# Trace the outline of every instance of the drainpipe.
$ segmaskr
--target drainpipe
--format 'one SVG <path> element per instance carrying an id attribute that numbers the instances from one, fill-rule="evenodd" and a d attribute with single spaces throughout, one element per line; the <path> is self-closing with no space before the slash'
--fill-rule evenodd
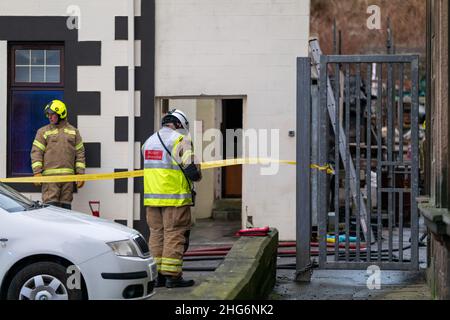
<path id="1" fill-rule="evenodd" d="M 135 1 L 133 0 L 128 1 L 128 55 L 128 85 L 129 83 L 128 92 L 128 146 L 128 170 L 133 172 L 134 168 L 135 152 L 134 148 L 135 140 L 135 62 L 134 56 L 135 52 L 135 45 L 134 36 L 135 32 L 134 17 Z M 134 179 L 128 177 L 128 190 L 127 199 L 128 204 L 127 208 L 129 208 L 127 218 L 127 226 L 133 229 L 134 215 Z"/>

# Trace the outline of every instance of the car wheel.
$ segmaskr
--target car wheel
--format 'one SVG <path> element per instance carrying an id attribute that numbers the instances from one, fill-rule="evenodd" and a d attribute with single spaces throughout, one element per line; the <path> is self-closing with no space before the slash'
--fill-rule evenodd
<path id="1" fill-rule="evenodd" d="M 59 264 L 52 262 L 39 262 L 27 266 L 21 270 L 14 276 L 8 289 L 7 298 L 9 300 L 82 300 L 82 290 L 69 290 L 67 287 L 67 279 L 69 275 L 66 272 L 66 268 Z"/>

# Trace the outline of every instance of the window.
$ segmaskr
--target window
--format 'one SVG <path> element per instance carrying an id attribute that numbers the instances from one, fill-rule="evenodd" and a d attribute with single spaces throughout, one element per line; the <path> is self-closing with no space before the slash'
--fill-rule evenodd
<path id="1" fill-rule="evenodd" d="M 62 45 L 54 44 L 11 44 L 9 48 L 9 85 L 8 124 L 8 176 L 12 177 L 21 176 L 27 176 L 32 174 L 30 155 L 32 143 L 38 129 L 49 123 L 43 112 L 44 106 L 49 102 L 55 99 L 63 100 L 64 86 L 64 49 Z"/>
<path id="2" fill-rule="evenodd" d="M 61 83 L 61 50 L 45 50 L 17 49 L 15 52 L 15 83 Z"/>

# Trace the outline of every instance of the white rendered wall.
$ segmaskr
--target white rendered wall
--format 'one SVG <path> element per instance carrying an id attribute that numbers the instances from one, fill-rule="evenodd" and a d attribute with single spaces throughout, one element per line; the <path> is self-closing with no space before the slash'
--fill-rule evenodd
<path id="1" fill-rule="evenodd" d="M 309 18 L 309 0 L 156 0 L 156 96 L 194 96 L 207 95 L 216 96 L 231 95 L 248 96 L 244 110 L 244 129 L 280 129 L 280 159 L 296 160 L 296 139 L 288 137 L 288 131 L 296 129 L 296 57 L 308 56 Z M 248 215 L 253 216 L 254 226 L 268 226 L 279 228 L 281 240 L 295 240 L 295 176 L 295 167 L 282 166 L 277 175 L 265 177 L 260 175 L 259 167 L 245 166 L 243 170 L 243 220 Z"/>
<path id="2" fill-rule="evenodd" d="M 202 219 L 211 218 L 215 197 L 215 191 L 214 170 L 204 170 L 202 173 L 202 180 L 196 184 L 197 195 L 196 199 L 195 216 L 198 219 Z M 202 128 L 197 129 L 197 135 L 199 136 L 204 134 L 208 129 L 215 128 L 216 108 L 216 100 L 211 99 L 201 99 L 197 101 L 197 118 L 201 123 Z M 203 143 L 196 143 L 196 146 L 203 147 L 203 151 L 210 142 L 208 141 L 203 141 Z M 196 153 L 200 160 L 201 154 Z M 205 159 L 211 161 L 214 159 Z"/>

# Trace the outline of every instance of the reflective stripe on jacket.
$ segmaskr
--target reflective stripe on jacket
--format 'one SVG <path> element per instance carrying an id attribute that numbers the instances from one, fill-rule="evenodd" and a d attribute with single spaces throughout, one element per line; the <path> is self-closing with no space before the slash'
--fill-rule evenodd
<path id="1" fill-rule="evenodd" d="M 144 143 L 142 150 L 144 161 L 144 205 L 152 207 L 168 207 L 172 206 L 177 207 L 192 205 L 192 196 L 190 186 L 193 182 L 188 181 L 177 164 L 166 151 L 162 145 L 156 133 Z M 175 156 L 179 145 L 184 136 L 169 128 L 165 127 L 159 131 L 162 140 L 170 152 Z"/>
<path id="2" fill-rule="evenodd" d="M 31 153 L 32 170 L 34 174 L 53 175 L 59 175 L 84 174 L 86 165 L 85 160 L 85 149 L 79 131 L 65 120 L 56 125 L 50 124 L 39 129 L 33 142 Z"/>

